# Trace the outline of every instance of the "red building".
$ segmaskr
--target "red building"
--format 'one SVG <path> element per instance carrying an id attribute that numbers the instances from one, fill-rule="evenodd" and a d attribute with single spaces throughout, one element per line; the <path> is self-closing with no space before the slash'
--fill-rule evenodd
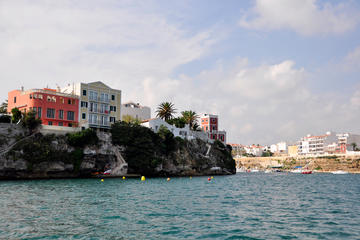
<path id="1" fill-rule="evenodd" d="M 226 143 L 226 132 L 224 131 L 219 131 L 218 126 L 218 117 L 217 115 L 207 114 L 203 114 L 200 118 L 200 126 L 203 131 L 207 133 L 208 133 L 209 138 L 215 140 L 219 140 L 224 143 Z"/>
<path id="2" fill-rule="evenodd" d="M 79 103 L 79 99 L 74 95 L 62 93 L 57 91 L 53 89 L 43 88 L 45 89 L 18 90 L 14 90 L 8 93 L 8 107 L 7 111 L 10 113 L 13 108 L 17 108 L 23 112 L 33 110 L 37 113 L 37 117 L 41 119 L 43 125 L 50 125 L 59 126 L 74 127 L 78 126 Z"/>

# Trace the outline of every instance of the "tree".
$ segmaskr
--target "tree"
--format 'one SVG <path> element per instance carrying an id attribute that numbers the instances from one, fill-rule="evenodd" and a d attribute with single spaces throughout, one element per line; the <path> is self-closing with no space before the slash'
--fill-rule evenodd
<path id="1" fill-rule="evenodd" d="M 352 144 L 351 142 L 351 145 L 353 149 L 353 151 L 359 151 L 360 149 L 356 147 L 358 146 L 357 145 L 354 141 Z"/>
<path id="2" fill-rule="evenodd" d="M 196 112 L 189 110 L 190 111 L 185 111 L 181 112 L 182 116 L 186 122 L 188 125 L 189 123 L 190 128 L 193 129 L 194 125 L 197 121 L 198 116 L 199 117 L 196 113 Z"/>
<path id="3" fill-rule="evenodd" d="M 173 114 L 177 113 L 176 112 L 176 109 L 174 108 L 174 104 L 170 102 L 162 102 L 158 107 L 156 112 L 158 117 L 166 121 L 167 121 L 173 118 Z"/>
<path id="4" fill-rule="evenodd" d="M 0 113 L 6 114 L 7 113 L 8 101 L 9 100 L 5 100 L 5 102 L 3 102 L 0 106 Z"/>
<path id="5" fill-rule="evenodd" d="M 140 121 L 138 118 L 134 118 L 133 116 L 129 115 L 125 115 L 122 117 L 122 121 L 124 121 L 124 122 L 136 125 L 140 125 L 141 122 Z"/>
<path id="6" fill-rule="evenodd" d="M 40 126 L 42 122 L 41 119 L 37 118 L 36 117 L 36 112 L 33 110 L 30 111 L 24 114 L 23 122 L 22 123 L 23 127 L 27 128 L 28 129 L 30 134 L 32 134 L 34 130 L 35 130 Z"/>
<path id="7" fill-rule="evenodd" d="M 177 118 L 173 118 L 166 121 L 168 123 L 172 125 L 174 125 L 178 128 L 184 128 L 186 123 L 187 122 L 183 119 L 185 118 L 179 117 Z"/>
<path id="8" fill-rule="evenodd" d="M 12 116 L 12 122 L 16 123 L 22 118 L 22 114 L 20 110 L 18 108 L 14 108 L 11 110 Z"/>

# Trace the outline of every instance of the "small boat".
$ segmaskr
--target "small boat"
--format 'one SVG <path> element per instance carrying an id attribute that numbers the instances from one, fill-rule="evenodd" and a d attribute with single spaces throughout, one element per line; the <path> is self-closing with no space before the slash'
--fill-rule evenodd
<path id="1" fill-rule="evenodd" d="M 293 167 L 295 168 L 290 171 L 292 173 L 302 173 L 302 166 L 295 166 L 297 167 Z"/>
<path id="2" fill-rule="evenodd" d="M 346 171 L 341 170 L 337 170 L 337 171 L 330 172 L 333 174 L 348 174 L 348 172 Z"/>
<path id="3" fill-rule="evenodd" d="M 272 173 L 273 171 L 269 169 L 267 169 L 266 168 L 265 173 Z"/>
<path id="4" fill-rule="evenodd" d="M 312 174 L 312 171 L 307 169 L 305 169 L 301 171 L 301 174 Z"/>
<path id="5" fill-rule="evenodd" d="M 257 169 L 251 169 L 250 172 L 255 172 L 253 173 L 258 172 L 260 171 Z"/>
<path id="6" fill-rule="evenodd" d="M 246 169 L 242 167 L 240 168 L 236 168 L 236 173 L 239 173 L 246 172 Z"/>

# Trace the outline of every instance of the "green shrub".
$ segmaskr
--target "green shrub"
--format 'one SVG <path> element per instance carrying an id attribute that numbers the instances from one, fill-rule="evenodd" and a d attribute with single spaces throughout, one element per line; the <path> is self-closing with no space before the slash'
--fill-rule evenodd
<path id="1" fill-rule="evenodd" d="M 67 136 L 67 141 L 69 144 L 70 145 L 74 147 L 83 147 L 87 145 L 95 145 L 97 144 L 99 139 L 98 138 L 96 134 L 95 130 L 88 128 L 88 129 L 80 131 L 80 132 L 73 133 L 69 133 L 65 136 Z"/>
<path id="2" fill-rule="evenodd" d="M 7 115 L 0 115 L 0 123 L 10 123 L 11 121 L 11 117 Z"/>

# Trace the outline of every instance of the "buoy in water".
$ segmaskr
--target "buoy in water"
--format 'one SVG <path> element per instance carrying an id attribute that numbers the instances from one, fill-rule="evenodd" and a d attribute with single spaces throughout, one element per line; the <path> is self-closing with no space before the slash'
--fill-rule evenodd
<path id="1" fill-rule="evenodd" d="M 142 176 L 141 179 L 141 181 L 145 181 L 145 176 Z"/>
<path id="2" fill-rule="evenodd" d="M 211 180 L 212 179 L 215 177 L 211 176 Z"/>
<path id="3" fill-rule="evenodd" d="M 104 179 L 101 179 L 101 182 L 104 182 Z"/>
<path id="4" fill-rule="evenodd" d="M 192 176 L 190 176 L 190 179 L 192 179 Z"/>
<path id="5" fill-rule="evenodd" d="M 167 178 L 167 181 L 170 181 L 170 178 Z"/>
<path id="6" fill-rule="evenodd" d="M 124 175 L 122 178 L 124 181 L 126 179 Z"/>
<path id="7" fill-rule="evenodd" d="M 208 179 L 209 183 L 211 180 L 210 176 Z"/>

